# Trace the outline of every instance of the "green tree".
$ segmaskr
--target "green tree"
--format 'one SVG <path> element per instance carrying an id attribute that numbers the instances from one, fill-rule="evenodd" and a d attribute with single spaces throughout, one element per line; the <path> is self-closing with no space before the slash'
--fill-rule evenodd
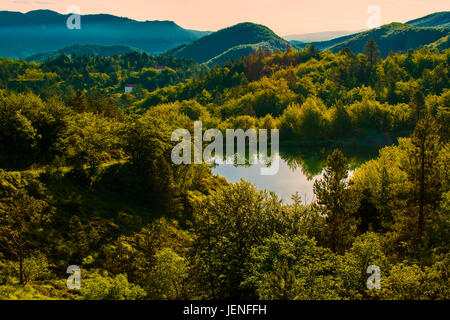
<path id="1" fill-rule="evenodd" d="M 429 222 L 432 213 L 436 211 L 441 195 L 440 180 L 440 174 L 438 164 L 438 157 L 442 146 L 440 141 L 439 128 L 436 122 L 430 115 L 425 118 L 420 119 L 411 137 L 411 147 L 409 148 L 407 157 L 403 162 L 403 168 L 408 176 L 408 183 L 406 192 L 408 201 L 408 215 L 415 228 L 415 243 L 418 244 L 422 243 L 426 224 Z"/>
<path id="2" fill-rule="evenodd" d="M 355 205 L 350 193 L 347 180 L 348 176 L 348 165 L 347 160 L 341 151 L 336 149 L 327 159 L 327 165 L 322 179 L 318 180 L 314 183 L 314 192 L 317 198 L 317 203 L 321 206 L 326 217 L 326 222 L 329 233 L 329 245 L 333 251 L 341 253 L 351 244 L 353 236 L 355 232 L 356 222 L 353 214 L 355 210 Z"/>
<path id="3" fill-rule="evenodd" d="M 147 284 L 146 286 L 147 296 L 151 299 L 166 299 L 173 300 L 186 299 L 188 294 L 186 287 L 188 274 L 188 267 L 186 259 L 180 256 L 170 248 L 164 248 L 154 254 L 155 264 L 152 270 L 148 276 Z"/>
<path id="4" fill-rule="evenodd" d="M 332 113 L 331 124 L 331 138 L 347 137 L 351 135 L 353 130 L 351 122 L 351 118 L 342 102 L 343 101 L 338 101 L 333 109 L 331 109 Z"/>
<path id="5" fill-rule="evenodd" d="M 25 261 L 30 255 L 35 247 L 35 243 L 32 238 L 46 222 L 49 222 L 50 216 L 50 207 L 43 201 L 34 199 L 28 195 L 26 191 L 19 189 L 8 202 L 8 205 L 0 207 L 0 246 L 7 252 L 15 257 L 19 264 L 19 278 L 21 284 L 25 284 L 30 279 L 25 276 Z"/>
<path id="6" fill-rule="evenodd" d="M 122 126 L 121 123 L 115 122 L 108 118 L 90 113 L 83 113 L 72 116 L 68 122 L 68 127 L 61 140 L 61 144 L 64 150 L 64 155 L 68 164 L 72 166 L 74 171 L 83 175 L 85 174 L 85 169 L 87 169 L 88 175 L 88 180 L 92 180 L 98 172 L 102 163 L 110 161 L 115 156 L 120 156 L 119 133 Z"/>
<path id="7" fill-rule="evenodd" d="M 70 107 L 75 111 L 80 113 L 87 112 L 89 107 L 87 99 L 82 90 L 79 89 L 67 98 L 66 104 Z"/>
<path id="8" fill-rule="evenodd" d="M 303 235 L 297 235 L 290 237 L 276 233 L 271 237 L 266 238 L 262 244 L 252 248 L 250 256 L 248 271 L 243 285 L 256 288 L 260 299 L 338 299 L 339 280 L 336 276 L 337 267 L 339 262 L 336 255 L 332 253 L 330 249 L 319 247 L 315 240 Z"/>
<path id="9" fill-rule="evenodd" d="M 367 42 L 364 49 L 364 53 L 368 58 L 369 64 L 371 68 L 375 66 L 378 62 L 380 58 L 379 59 L 380 52 L 377 44 L 371 37 Z"/>
<path id="10" fill-rule="evenodd" d="M 415 90 L 410 100 L 410 103 L 412 111 L 414 115 L 415 124 L 424 116 L 425 110 L 425 98 L 421 90 Z"/>
<path id="11" fill-rule="evenodd" d="M 50 274 L 49 268 L 51 264 L 47 257 L 39 251 L 34 253 L 30 256 L 24 259 L 23 264 L 23 273 L 24 285 L 30 281 L 37 280 L 44 280 L 48 278 Z"/>
<path id="12" fill-rule="evenodd" d="M 247 182 L 242 181 L 239 183 L 231 184 L 215 192 L 197 206 L 194 212 L 194 230 L 196 234 L 191 252 L 192 270 L 192 276 L 197 282 L 199 293 L 210 298 L 244 298 L 256 294 L 241 286 L 252 246 L 262 243 L 264 238 L 269 236 L 278 229 L 282 233 L 282 211 L 280 201 L 275 195 L 256 190 L 254 186 Z"/>
<path id="13" fill-rule="evenodd" d="M 71 244 L 71 249 L 72 253 L 70 258 L 73 259 L 73 264 L 81 264 L 81 259 L 85 257 L 88 252 L 89 248 L 89 244 L 88 239 L 81 221 L 78 216 L 74 215 L 69 220 L 69 239 Z"/>
<path id="14" fill-rule="evenodd" d="M 259 295 L 260 299 L 265 300 L 294 300 L 298 294 L 302 287 L 299 284 L 294 271 L 289 269 L 286 261 L 282 265 L 277 265 L 275 270 L 271 273 L 266 274 L 263 280 L 259 289 Z"/>

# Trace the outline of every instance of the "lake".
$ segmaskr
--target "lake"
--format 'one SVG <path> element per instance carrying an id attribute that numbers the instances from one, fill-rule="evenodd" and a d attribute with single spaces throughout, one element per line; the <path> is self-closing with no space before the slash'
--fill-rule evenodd
<path id="1" fill-rule="evenodd" d="M 377 157 L 380 146 L 360 145 L 313 145 L 311 146 L 294 146 L 286 147 L 280 146 L 280 152 L 273 156 L 272 160 L 279 160 L 279 171 L 274 175 L 261 175 L 260 167 L 268 167 L 259 163 L 251 165 L 221 164 L 213 166 L 213 174 L 219 175 L 224 177 L 230 182 L 237 182 L 243 179 L 255 184 L 257 188 L 275 192 L 279 196 L 283 199 L 283 203 L 292 203 L 291 196 L 297 192 L 301 196 L 304 203 L 309 203 L 315 200 L 313 190 L 314 180 L 321 178 L 327 157 L 335 148 L 339 148 L 345 155 L 349 161 L 350 167 L 350 175 L 364 162 Z M 255 154 L 249 155 L 247 150 L 246 158 L 255 157 Z"/>

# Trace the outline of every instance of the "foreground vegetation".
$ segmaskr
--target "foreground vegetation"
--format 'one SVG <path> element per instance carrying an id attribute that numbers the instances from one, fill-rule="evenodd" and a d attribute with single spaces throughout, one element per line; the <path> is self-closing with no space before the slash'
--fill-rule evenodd
<path id="1" fill-rule="evenodd" d="M 450 149 L 448 138 L 450 96 L 448 76 L 450 53 L 424 49 L 379 59 L 376 44 L 369 42 L 365 54 L 355 55 L 345 49 L 338 53 L 319 52 L 311 46 L 304 50 L 270 54 L 262 51 L 206 72 L 192 61 L 127 55 L 109 58 L 64 56 L 39 64 L 4 59 L 0 61 L 0 76 L 3 88 L 0 94 L 0 206 L 0 297 L 6 299 L 207 299 L 245 298 L 264 299 L 449 299 Z M 282 141 L 311 141 L 360 137 L 405 131 L 412 134 L 395 145 L 381 149 L 378 157 L 363 164 L 349 180 L 348 161 L 341 151 L 336 150 L 329 155 L 322 179 L 314 183 L 315 203 L 305 204 L 294 194 L 292 204 L 283 204 L 275 194 L 258 190 L 246 181 L 233 184 L 213 175 L 207 165 L 173 165 L 170 159 L 172 131 L 178 128 L 193 128 L 193 120 L 203 120 L 205 128 L 280 128 Z M 82 267 L 81 291 L 70 291 L 65 287 L 69 264 Z M 159 59 L 180 63 L 178 71 L 171 67 L 174 77 L 157 84 L 162 74 L 153 70 Z M 113 78 L 123 68 L 125 77 L 134 77 L 142 88 L 131 94 L 121 93 L 121 78 Z M 370 264 L 381 268 L 381 289 L 368 290 L 366 284 Z M 80 77 L 71 69 L 86 70 Z M 135 58 L 143 64 L 130 65 Z"/>

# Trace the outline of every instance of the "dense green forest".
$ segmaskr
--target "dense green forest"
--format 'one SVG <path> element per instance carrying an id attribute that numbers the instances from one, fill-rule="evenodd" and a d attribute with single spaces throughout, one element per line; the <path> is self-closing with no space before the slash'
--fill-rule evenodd
<path id="1" fill-rule="evenodd" d="M 450 299 L 450 146 L 449 141 L 450 97 L 449 72 L 450 52 L 427 48 L 390 55 L 382 60 L 376 43 L 369 39 L 363 53 L 356 55 L 346 48 L 336 53 L 322 52 L 311 46 L 299 51 L 287 47 L 286 52 L 261 50 L 210 69 L 192 60 L 134 52 L 112 57 L 65 55 L 39 63 L 0 58 L 0 299 L 431 299 Z M 178 128 L 193 128 L 193 120 L 203 120 L 203 128 L 280 128 L 280 142 L 298 145 L 317 142 L 346 141 L 377 135 L 404 134 L 397 144 L 380 149 L 377 157 L 363 164 L 349 177 L 349 162 L 338 148 L 327 156 L 323 177 L 314 183 L 315 201 L 306 205 L 296 193 L 287 205 L 274 193 L 259 190 L 249 182 L 228 183 L 223 177 L 213 175 L 209 164 L 174 165 L 171 160 L 171 133 Z M 68 265 L 79 265 L 81 269 L 81 290 L 67 290 Z M 366 284 L 370 264 L 381 269 L 381 289 L 369 290 Z M 124 94 L 125 83 L 137 84 L 134 92 Z M 155 67 L 160 65 L 167 67 L 159 73 Z"/>
<path id="2" fill-rule="evenodd" d="M 139 52 L 143 51 L 136 48 L 127 46 L 115 45 L 111 46 L 93 45 L 82 45 L 78 44 L 76 45 L 69 46 L 58 50 L 40 53 L 29 56 L 25 59 L 26 61 L 43 62 L 47 61 L 47 60 L 56 58 L 59 56 L 64 54 L 70 56 L 75 54 L 78 55 L 87 55 L 92 56 L 92 55 L 105 57 L 117 55 L 122 55 L 136 51 Z"/>

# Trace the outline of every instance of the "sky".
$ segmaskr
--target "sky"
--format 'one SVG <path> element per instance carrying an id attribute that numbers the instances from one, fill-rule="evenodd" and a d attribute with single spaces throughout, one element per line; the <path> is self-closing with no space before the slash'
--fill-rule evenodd
<path id="1" fill-rule="evenodd" d="M 82 14 L 106 13 L 142 21 L 149 20 L 170 20 L 187 29 L 215 31 L 242 22 L 252 22 L 265 25 L 281 36 L 330 31 L 349 31 L 366 29 L 368 20 L 371 14 L 366 12 L 369 7 L 375 5 L 380 8 L 380 16 L 382 24 L 393 22 L 405 22 L 434 12 L 450 10 L 450 0 L 445 0 L 0 0 L 0 10 L 27 12 L 38 9 L 48 9 L 66 14 L 68 7 L 75 5 L 79 7 Z"/>

